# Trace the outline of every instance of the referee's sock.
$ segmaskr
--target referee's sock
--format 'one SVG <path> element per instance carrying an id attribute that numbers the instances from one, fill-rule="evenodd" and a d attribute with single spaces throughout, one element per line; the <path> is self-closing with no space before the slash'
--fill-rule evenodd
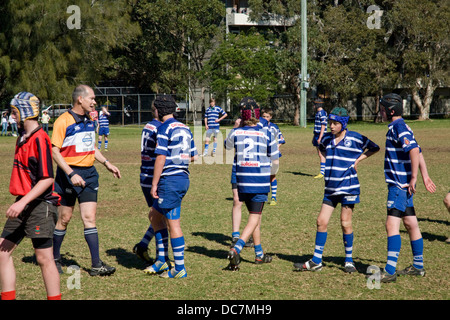
<path id="1" fill-rule="evenodd" d="M 84 236 L 89 248 L 91 256 L 91 262 L 93 267 L 97 267 L 98 266 L 100 262 L 99 251 L 99 244 L 98 231 L 96 227 L 92 227 L 94 228 L 85 228 L 84 231 Z"/>

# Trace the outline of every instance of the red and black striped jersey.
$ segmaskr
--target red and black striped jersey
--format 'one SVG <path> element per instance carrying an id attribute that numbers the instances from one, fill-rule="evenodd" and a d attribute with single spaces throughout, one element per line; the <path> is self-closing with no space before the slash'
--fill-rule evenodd
<path id="1" fill-rule="evenodd" d="M 25 196 L 41 179 L 54 177 L 53 169 L 51 144 L 50 139 L 46 132 L 40 127 L 31 133 L 31 135 L 25 140 L 21 134 L 17 140 L 16 144 L 13 168 L 10 183 L 10 194 L 17 196 Z M 56 205 L 59 200 L 59 195 L 53 193 L 53 184 L 37 199 L 48 201 Z"/>

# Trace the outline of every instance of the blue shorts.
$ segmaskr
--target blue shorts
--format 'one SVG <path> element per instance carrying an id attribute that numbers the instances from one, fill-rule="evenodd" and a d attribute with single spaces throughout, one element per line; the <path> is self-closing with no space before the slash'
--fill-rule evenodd
<path id="1" fill-rule="evenodd" d="M 141 188 L 145 198 L 148 205 L 148 207 L 152 207 L 155 199 L 151 196 L 151 188 L 147 187 L 142 187 L 141 185 Z"/>
<path id="2" fill-rule="evenodd" d="M 168 219 L 171 220 L 175 220 L 180 219 L 181 215 L 181 207 L 179 207 L 171 209 L 163 209 L 159 207 L 158 202 L 159 201 L 154 201 L 153 208 L 162 214 Z"/>
<path id="3" fill-rule="evenodd" d="M 162 176 L 158 184 L 158 189 L 157 193 L 159 198 L 154 202 L 157 202 L 157 206 L 162 209 L 166 209 L 171 210 L 181 206 L 182 200 L 189 188 L 190 182 L 188 178 L 169 178 Z"/>
<path id="4" fill-rule="evenodd" d="M 209 138 L 213 135 L 215 136 L 213 137 L 217 137 L 217 136 L 220 132 L 220 130 L 218 129 L 208 129 L 206 132 L 206 137 Z"/>
<path id="5" fill-rule="evenodd" d="M 398 187 L 394 185 L 388 185 L 388 190 L 387 209 L 396 209 L 400 211 L 400 212 L 404 212 L 407 211 L 407 208 L 412 208 L 414 207 L 413 200 L 413 195 L 410 195 L 407 188 L 401 189 Z"/>
<path id="6" fill-rule="evenodd" d="M 109 127 L 99 127 L 99 136 L 108 136 L 110 134 L 109 129 Z"/>
<path id="7" fill-rule="evenodd" d="M 263 211 L 264 204 L 267 200 L 268 199 L 267 194 L 263 194 L 243 193 L 238 193 L 239 199 L 240 202 L 244 202 L 250 214 L 262 214 L 262 209 Z"/>
<path id="8" fill-rule="evenodd" d="M 313 146 L 317 147 L 319 146 L 318 141 L 318 139 L 320 135 L 319 133 L 314 133 L 314 135 L 312 141 Z"/>
<path id="9" fill-rule="evenodd" d="M 97 202 L 97 198 L 99 185 L 99 176 L 95 166 L 87 167 L 81 167 L 71 166 L 74 172 L 79 175 L 85 182 L 85 187 L 78 186 L 74 186 L 69 178 L 61 168 L 57 167 L 54 185 L 54 191 L 61 196 L 61 205 L 66 206 L 74 206 L 77 199 L 79 203 L 88 202 Z"/>
<path id="10" fill-rule="evenodd" d="M 339 202 L 340 204 L 341 202 L 341 206 L 352 206 L 355 204 L 360 203 L 360 200 L 359 195 L 345 195 L 329 196 L 325 196 L 324 194 L 323 203 L 327 204 L 335 208 Z"/>

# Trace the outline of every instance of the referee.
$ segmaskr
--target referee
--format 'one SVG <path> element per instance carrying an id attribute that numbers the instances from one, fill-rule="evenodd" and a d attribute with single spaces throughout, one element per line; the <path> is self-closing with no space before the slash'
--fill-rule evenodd
<path id="1" fill-rule="evenodd" d="M 115 268 L 108 265 L 101 261 L 99 255 L 99 243 L 96 222 L 97 197 L 99 184 L 98 179 L 98 174 L 94 165 L 95 159 L 101 163 L 117 178 L 121 177 L 119 169 L 110 163 L 95 147 L 95 127 L 93 121 L 88 114 L 95 110 L 95 93 L 88 85 L 78 85 L 72 93 L 73 107 L 59 117 L 55 122 L 51 140 L 53 157 L 57 165 L 55 181 L 55 192 L 61 196 L 61 204 L 58 209 L 58 219 L 53 237 L 54 247 L 54 256 L 59 272 L 62 273 L 60 249 L 69 223 L 72 216 L 76 200 L 78 199 L 81 215 L 84 226 L 84 236 L 90 250 L 92 267 L 89 272 L 90 276 L 109 275 L 115 272 Z"/>

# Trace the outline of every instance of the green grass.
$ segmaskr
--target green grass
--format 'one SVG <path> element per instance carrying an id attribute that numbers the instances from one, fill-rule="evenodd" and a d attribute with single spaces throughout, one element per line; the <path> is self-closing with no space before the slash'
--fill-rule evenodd
<path id="1" fill-rule="evenodd" d="M 349 129 L 362 133 L 381 146 L 381 151 L 360 164 L 358 173 L 361 184 L 361 203 L 355 207 L 353 222 L 355 237 L 353 256 L 359 273 L 350 275 L 343 272 L 344 251 L 339 218 L 339 207 L 335 210 L 328 228 L 329 234 L 324 253 L 324 269 L 319 273 L 301 273 L 293 271 L 293 264 L 311 258 L 314 249 L 315 223 L 323 195 L 323 180 L 312 179 L 319 171 L 318 158 L 311 144 L 312 134 L 311 123 L 306 129 L 284 125 L 280 127 L 288 143 L 282 147 L 282 156 L 278 179 L 278 206 L 265 206 L 263 213 L 262 234 L 263 249 L 275 257 L 271 264 L 258 266 L 254 264 L 254 250 L 245 248 L 241 255 L 243 260 L 239 273 L 221 270 L 228 264 L 226 256 L 231 237 L 231 218 L 232 196 L 230 182 L 231 164 L 205 164 L 195 163 L 190 166 L 192 184 L 183 202 L 181 223 L 186 242 L 185 260 L 188 277 L 177 281 L 146 275 L 141 271 L 146 265 L 131 253 L 133 247 L 141 238 L 148 226 L 147 207 L 139 185 L 140 145 L 140 127 L 112 127 L 107 158 L 121 169 L 122 179 L 118 180 L 97 163 L 100 179 L 97 225 L 99 230 L 101 257 L 107 263 L 117 267 L 116 273 L 108 278 L 90 277 L 87 272 L 90 267 L 90 255 L 83 236 L 83 228 L 77 206 L 61 250 L 66 263 L 81 266 L 81 289 L 68 289 L 67 284 L 73 275 L 66 273 L 61 276 L 61 287 L 64 300 L 100 299 L 231 300 L 307 300 L 311 299 L 380 300 L 419 299 L 448 300 L 450 296 L 447 268 L 450 247 L 444 242 L 449 234 L 449 215 L 441 202 L 449 190 L 450 120 L 408 121 L 424 152 L 430 175 L 437 186 L 436 194 L 427 193 L 420 179 L 415 198 L 415 206 L 424 240 L 424 256 L 427 275 L 423 278 L 398 278 L 396 283 L 382 284 L 380 289 L 368 289 L 364 273 L 369 265 L 383 267 L 386 260 L 385 207 L 387 192 L 383 171 L 386 124 L 359 123 L 349 124 Z M 21 300 L 46 298 L 39 267 L 34 263 L 32 243 L 26 238 L 13 254 L 17 275 L 17 298 Z M 15 137 L 0 137 L 0 180 L 0 211 L 4 213 L 14 200 L 8 190 L 13 158 Z M 401 229 L 402 245 L 398 267 L 403 268 L 411 263 L 412 256 L 407 233 L 402 225 Z M 245 226 L 248 213 L 244 208 L 241 229 Z M 0 218 L 0 225 L 4 225 L 5 217 L 3 213 Z M 153 241 L 150 246 L 152 257 L 155 251 Z M 224 136 L 227 128 L 222 129 Z"/>

